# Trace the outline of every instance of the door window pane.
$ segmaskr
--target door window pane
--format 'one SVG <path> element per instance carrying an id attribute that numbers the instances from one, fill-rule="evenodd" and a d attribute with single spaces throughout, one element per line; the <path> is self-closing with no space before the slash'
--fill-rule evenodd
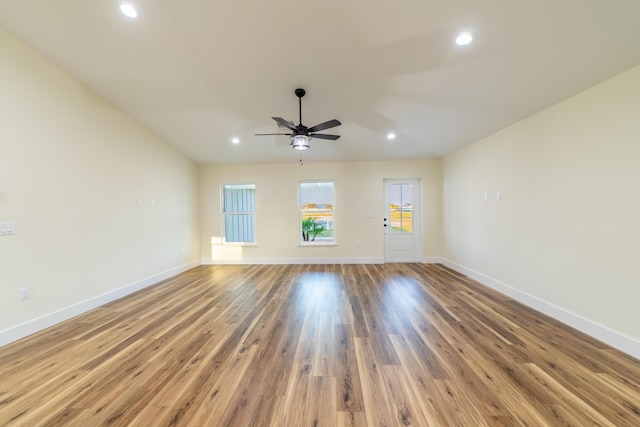
<path id="1" fill-rule="evenodd" d="M 389 198 L 390 204 L 389 208 L 390 226 L 390 233 L 412 233 L 413 229 L 413 207 L 412 184 L 391 184 L 389 187 Z"/>

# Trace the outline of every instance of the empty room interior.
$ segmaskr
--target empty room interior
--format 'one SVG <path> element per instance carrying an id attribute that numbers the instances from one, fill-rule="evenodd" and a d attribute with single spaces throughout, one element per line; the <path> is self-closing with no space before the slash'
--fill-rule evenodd
<path id="1" fill-rule="evenodd" d="M 640 255 L 640 1 L 600 0 L 361 2 L 222 2 L 187 0 L 84 1 L 4 0 L 0 7 L 0 425 L 15 426 L 640 426 L 640 281 L 634 267 Z"/>

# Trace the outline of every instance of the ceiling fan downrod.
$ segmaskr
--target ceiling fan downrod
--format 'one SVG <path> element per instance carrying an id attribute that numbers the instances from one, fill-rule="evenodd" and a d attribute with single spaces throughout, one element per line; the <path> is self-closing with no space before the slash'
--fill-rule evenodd
<path id="1" fill-rule="evenodd" d="M 295 90 L 295 94 L 299 99 L 299 125 L 302 125 L 302 119 L 301 98 L 305 96 L 306 92 L 304 89 L 300 88 L 299 88 Z"/>

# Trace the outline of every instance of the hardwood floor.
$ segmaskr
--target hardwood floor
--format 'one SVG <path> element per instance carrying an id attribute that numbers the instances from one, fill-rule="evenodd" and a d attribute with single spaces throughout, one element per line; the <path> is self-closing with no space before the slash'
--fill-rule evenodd
<path id="1" fill-rule="evenodd" d="M 0 425 L 18 426 L 131 426 L 552 426 L 640 426 L 640 362 L 440 265 L 391 264 L 383 265 L 203 266 L 0 349 Z"/>

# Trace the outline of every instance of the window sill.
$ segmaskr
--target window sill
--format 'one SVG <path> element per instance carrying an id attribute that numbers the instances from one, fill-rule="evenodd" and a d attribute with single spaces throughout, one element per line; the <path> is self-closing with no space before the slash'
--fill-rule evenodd
<path id="1" fill-rule="evenodd" d="M 223 242 L 222 245 L 225 246 L 236 246 L 249 247 L 258 246 L 257 243 L 253 242 L 246 242 L 248 243 L 242 242 Z"/>
<path id="2" fill-rule="evenodd" d="M 336 242 L 306 242 L 302 243 L 302 242 L 298 244 L 298 247 L 307 247 L 324 246 L 322 247 L 329 246 L 338 246 Z"/>

